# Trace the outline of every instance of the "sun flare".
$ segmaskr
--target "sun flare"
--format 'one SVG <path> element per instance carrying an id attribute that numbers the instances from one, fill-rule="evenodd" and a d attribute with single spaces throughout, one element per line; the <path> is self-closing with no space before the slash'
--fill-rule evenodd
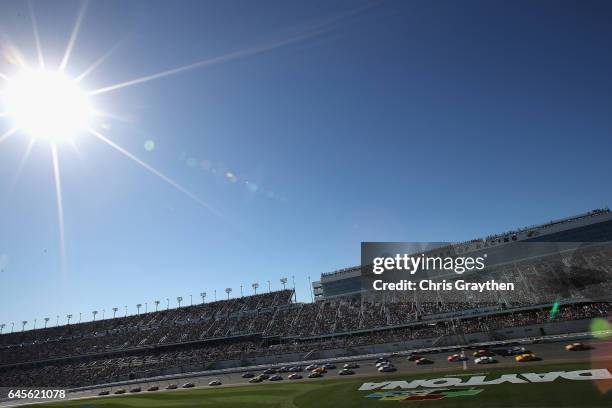
<path id="1" fill-rule="evenodd" d="M 12 119 L 16 128 L 35 138 L 56 142 L 70 140 L 89 127 L 93 114 L 93 110 L 86 93 L 79 86 L 77 82 L 68 78 L 62 73 L 57 71 L 35 70 L 24 69 L 14 77 L 10 78 L 2 95 L 6 115 Z"/>

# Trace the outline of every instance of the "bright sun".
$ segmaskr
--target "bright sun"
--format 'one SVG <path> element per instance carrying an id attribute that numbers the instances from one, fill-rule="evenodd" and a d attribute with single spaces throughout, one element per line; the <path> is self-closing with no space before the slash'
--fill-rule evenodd
<path id="1" fill-rule="evenodd" d="M 24 70 L 9 80 L 3 96 L 7 115 L 13 119 L 17 128 L 36 138 L 45 139 L 52 142 L 70 140 L 80 132 L 86 130 L 93 115 L 93 111 L 86 93 L 80 88 L 76 82 L 69 79 L 63 73 L 43 70 Z"/>

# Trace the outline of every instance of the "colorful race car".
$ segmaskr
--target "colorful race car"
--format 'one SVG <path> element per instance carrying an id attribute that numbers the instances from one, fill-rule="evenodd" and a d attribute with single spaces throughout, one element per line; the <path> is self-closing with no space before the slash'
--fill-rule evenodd
<path id="1" fill-rule="evenodd" d="M 525 347 L 518 346 L 514 346 L 507 349 L 506 350 L 506 355 L 511 356 L 515 356 L 528 353 L 528 352 L 525 348 Z"/>
<path id="2" fill-rule="evenodd" d="M 343 368 L 348 369 L 354 369 L 359 368 L 359 364 L 358 364 L 352 362 L 344 364 Z"/>
<path id="3" fill-rule="evenodd" d="M 497 360 L 489 356 L 481 356 L 483 357 L 479 357 L 474 360 L 475 364 L 490 364 L 497 363 Z"/>
<path id="4" fill-rule="evenodd" d="M 494 354 L 490 352 L 491 351 L 485 349 L 481 349 L 473 353 L 473 356 L 477 358 L 479 357 L 488 356 L 490 357 Z"/>
<path id="5" fill-rule="evenodd" d="M 525 354 L 521 354 L 515 357 L 515 360 L 518 362 L 525 362 L 534 361 L 538 360 L 538 359 L 535 354 L 531 353 L 523 353 Z"/>
<path id="6" fill-rule="evenodd" d="M 383 372 L 393 372 L 397 370 L 394 365 L 390 364 L 386 364 L 388 365 L 383 365 L 378 368 L 378 371 L 382 373 Z"/>
<path id="7" fill-rule="evenodd" d="M 590 347 L 582 343 L 578 342 L 570 344 L 569 344 L 565 346 L 565 350 L 568 351 L 577 351 L 588 350 Z"/>
<path id="8" fill-rule="evenodd" d="M 447 359 L 449 362 L 453 362 L 466 361 L 467 359 L 467 357 L 465 355 L 461 354 L 452 354 L 447 357 Z"/>
<path id="9" fill-rule="evenodd" d="M 422 357 L 417 360 L 415 360 L 415 362 L 418 366 L 419 365 L 433 364 L 433 361 L 429 359 Z"/>
<path id="10" fill-rule="evenodd" d="M 207 384 L 210 386 L 218 386 L 222 385 L 221 381 L 217 379 L 211 381 Z"/>
<path id="11" fill-rule="evenodd" d="M 342 376 L 347 375 L 352 375 L 356 373 L 352 370 L 345 368 L 338 372 L 338 374 Z"/>
<path id="12" fill-rule="evenodd" d="M 288 379 L 293 380 L 301 379 L 303 378 L 301 374 L 297 373 L 293 373 L 288 376 Z"/>
<path id="13" fill-rule="evenodd" d="M 319 372 L 317 373 L 323 374 L 327 372 L 326 368 L 324 367 L 318 367 L 312 370 L 313 374 L 315 372 Z"/>
<path id="14" fill-rule="evenodd" d="M 321 372 L 312 371 L 308 376 L 308 378 L 319 378 L 323 377 L 323 374 L 319 373 Z"/>

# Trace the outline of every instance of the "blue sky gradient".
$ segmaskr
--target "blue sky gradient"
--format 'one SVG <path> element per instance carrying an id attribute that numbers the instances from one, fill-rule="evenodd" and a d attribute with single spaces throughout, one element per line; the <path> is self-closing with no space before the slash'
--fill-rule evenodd
<path id="1" fill-rule="evenodd" d="M 0 144 L 0 324 L 50 316 L 84 313 L 128 305 L 133 314 L 137 303 L 194 296 L 204 290 L 223 299 L 225 286 L 234 288 L 233 296 L 256 280 L 264 290 L 269 279 L 278 290 L 280 277 L 296 277 L 298 300 L 310 300 L 307 277 L 359 263 L 360 241 L 460 241 L 570 215 L 610 204 L 612 105 L 612 3 L 603 1 L 386 1 L 375 3 L 360 1 L 259 2 L 239 1 L 91 1 L 66 72 L 75 77 L 119 42 L 114 53 L 82 82 L 87 89 L 95 89 L 199 61 L 302 37 L 307 37 L 269 50 L 94 96 L 95 105 L 122 117 L 105 121 L 98 131 L 168 176 L 221 213 L 220 217 L 87 133 L 76 138 L 78 153 L 68 143 L 59 147 L 66 234 L 66 270 L 61 272 L 57 216 L 50 149 L 45 142 L 37 142 L 21 172 L 17 171 L 30 139 L 19 133 Z M 73 1 L 33 2 L 47 65 L 59 64 L 81 3 Z M 3 1 L 0 5 L 0 46 L 15 45 L 32 63 L 36 58 L 27 2 Z M 0 117 L 0 133 L 12 126 L 9 118 Z M 15 68 L 2 58 L 0 73 Z"/>

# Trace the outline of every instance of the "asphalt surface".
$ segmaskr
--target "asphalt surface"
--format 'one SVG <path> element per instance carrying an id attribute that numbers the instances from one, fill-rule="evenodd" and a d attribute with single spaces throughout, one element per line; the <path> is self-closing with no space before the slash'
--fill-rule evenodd
<path id="1" fill-rule="evenodd" d="M 612 359 L 612 341 L 598 340 L 592 340 L 582 342 L 592 346 L 592 350 L 567 352 L 564 347 L 568 342 L 545 343 L 524 345 L 527 350 L 535 353 L 539 360 L 530 362 L 519 363 L 515 361 L 514 356 L 504 356 L 503 351 L 508 347 L 490 348 L 495 354 L 494 358 L 499 362 L 489 365 L 476 365 L 472 353 L 477 350 L 466 348 L 464 352 L 469 361 L 461 362 L 449 362 L 446 357 L 458 351 L 449 351 L 423 354 L 432 364 L 418 365 L 410 361 L 404 356 L 392 356 L 388 358 L 398 370 L 391 373 L 379 373 L 375 366 L 375 359 L 362 360 L 358 359 L 354 360 L 360 367 L 353 370 L 356 374 L 342 377 L 338 373 L 344 363 L 336 363 L 337 368 L 328 371 L 322 378 L 308 379 L 306 371 L 300 373 L 304 378 L 300 380 L 292 380 L 286 379 L 290 373 L 279 373 L 284 379 L 275 383 L 307 381 L 324 381 L 328 379 L 359 377 L 379 377 L 382 382 L 386 376 L 404 373 L 412 375 L 419 373 L 430 374 L 439 371 L 458 371 L 490 367 L 535 366 L 556 363 L 584 362 L 591 359 L 604 360 Z M 127 395 L 132 388 L 138 387 L 142 389 L 141 393 L 151 393 L 146 391 L 150 387 L 155 386 L 159 387 L 159 392 L 165 391 L 166 387 L 171 384 L 175 384 L 180 388 L 170 392 L 180 392 L 182 385 L 188 382 L 194 383 L 196 388 L 212 388 L 238 386 L 250 386 L 248 378 L 242 378 L 243 372 L 221 375 L 206 375 L 179 380 L 147 381 L 126 386 L 117 386 L 70 393 L 68 399 L 78 399 L 96 397 L 102 391 L 109 391 L 111 395 L 103 398 L 112 398 L 115 391 L 124 389 Z M 26 401 L 1 402 L 0 407 L 6 407 L 24 405 Z M 221 386 L 212 387 L 207 384 L 215 379 L 222 382 Z M 262 370 L 252 372 L 259 375 Z M 257 384 L 265 384 L 271 382 L 265 381 Z"/>

